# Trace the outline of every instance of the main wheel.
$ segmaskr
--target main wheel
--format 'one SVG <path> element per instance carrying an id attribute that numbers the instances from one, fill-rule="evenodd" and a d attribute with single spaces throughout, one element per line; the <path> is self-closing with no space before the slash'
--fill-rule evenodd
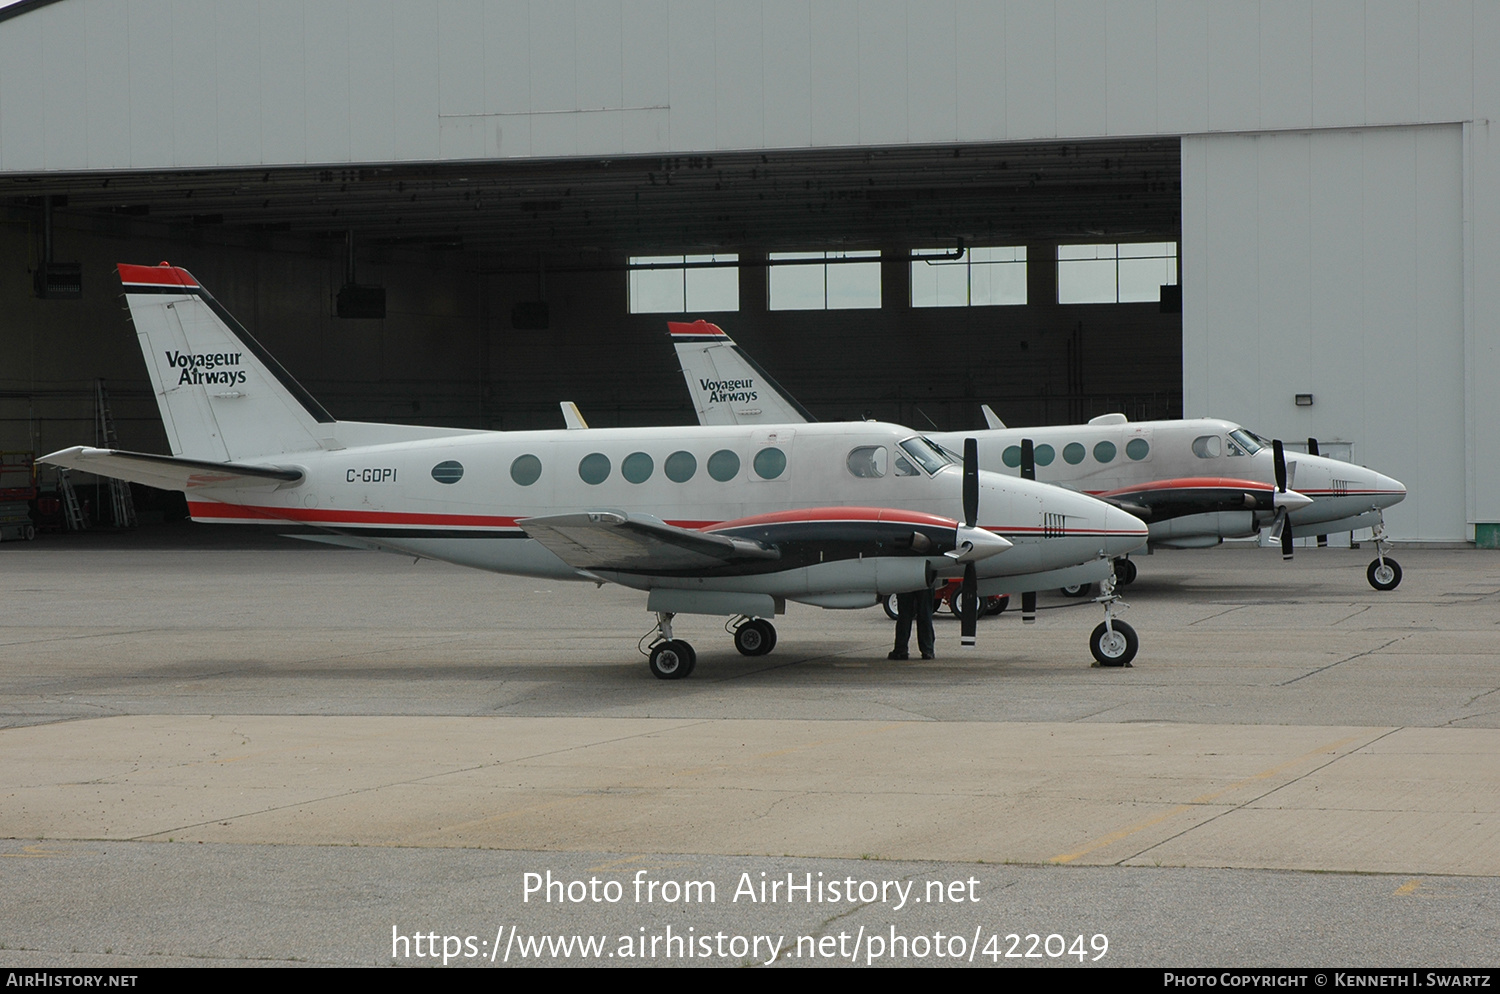
<path id="1" fill-rule="evenodd" d="M 1378 559 L 1372 561 L 1367 570 L 1367 579 L 1371 586 L 1377 590 L 1386 591 L 1394 589 L 1402 582 L 1402 571 L 1400 565 L 1393 559 L 1386 557 L 1383 561 Z"/>
<path id="2" fill-rule="evenodd" d="M 949 600 L 949 609 L 953 616 L 962 620 L 963 614 L 965 598 L 961 590 L 953 592 Z"/>
<path id="3" fill-rule="evenodd" d="M 1087 597 L 1092 591 L 1092 584 L 1073 584 L 1060 588 L 1060 593 L 1064 596 L 1072 598 Z"/>
<path id="4" fill-rule="evenodd" d="M 1122 558 L 1114 560 L 1114 570 L 1116 582 L 1119 586 L 1128 586 L 1136 580 L 1138 571 L 1136 566 L 1131 560 Z"/>
<path id="5" fill-rule="evenodd" d="M 695 667 L 696 653 L 689 644 L 680 640 L 667 640 L 656 645 L 650 653 L 649 664 L 651 671 L 657 678 L 670 680 L 686 678 Z"/>
<path id="6" fill-rule="evenodd" d="M 1007 607 L 1009 602 L 1009 594 L 985 598 L 985 613 L 991 615 L 998 615 L 1003 613 Z"/>
<path id="7" fill-rule="evenodd" d="M 739 626 L 734 632 L 734 641 L 736 649 L 744 656 L 760 656 L 769 653 L 776 645 L 776 634 L 773 624 L 763 619 L 752 619 Z"/>
<path id="8" fill-rule="evenodd" d="M 886 596 L 882 602 L 882 607 L 884 611 L 891 620 L 899 620 L 899 614 L 897 602 L 898 594 L 891 594 Z"/>
<path id="9" fill-rule="evenodd" d="M 1102 622 L 1095 628 L 1090 637 L 1090 650 L 1099 665 L 1107 667 L 1121 667 L 1130 665 L 1138 650 L 1138 638 L 1132 627 L 1122 621 L 1113 621 L 1111 627 Z"/>

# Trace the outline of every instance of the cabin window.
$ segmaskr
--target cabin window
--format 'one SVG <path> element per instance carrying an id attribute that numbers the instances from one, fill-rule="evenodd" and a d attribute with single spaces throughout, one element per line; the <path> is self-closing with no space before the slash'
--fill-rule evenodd
<path id="1" fill-rule="evenodd" d="M 1213 435 L 1205 435 L 1195 439 L 1192 444 L 1192 449 L 1195 455 L 1204 459 L 1218 458 L 1222 450 L 1220 437 Z"/>
<path id="2" fill-rule="evenodd" d="M 685 483 L 693 477 L 696 471 L 697 464 L 696 459 L 691 453 L 684 451 L 677 451 L 668 456 L 664 464 L 664 471 L 669 480 L 676 483 Z"/>
<path id="3" fill-rule="evenodd" d="M 643 452 L 636 452 L 629 455 L 623 460 L 621 468 L 622 475 L 632 484 L 639 484 L 645 482 L 652 474 L 654 467 L 654 463 L 650 455 Z"/>
<path id="4" fill-rule="evenodd" d="M 1139 438 L 1134 438 L 1129 441 L 1126 446 L 1126 454 L 1132 460 L 1138 461 L 1144 459 L 1149 454 L 1150 448 L 1149 444 L 1145 439 Z"/>
<path id="5" fill-rule="evenodd" d="M 780 449 L 774 446 L 761 449 L 754 457 L 753 464 L 756 473 L 763 479 L 769 480 L 778 478 L 785 470 L 787 463 L 786 454 Z"/>
<path id="6" fill-rule="evenodd" d="M 888 454 L 885 446 L 862 446 L 851 450 L 846 459 L 846 464 L 851 474 L 858 478 L 879 478 L 885 476 Z"/>
<path id="7" fill-rule="evenodd" d="M 463 477 L 464 467 L 458 461 L 445 461 L 434 466 L 431 472 L 433 479 L 440 483 L 447 484 L 455 484 Z"/>
<path id="8" fill-rule="evenodd" d="M 1095 445 L 1093 451 L 1095 459 L 1101 463 L 1109 463 L 1116 457 L 1116 447 L 1112 442 L 1106 441 L 1101 441 Z"/>
<path id="9" fill-rule="evenodd" d="M 1021 450 L 1019 446 L 1012 445 L 1006 448 L 1002 454 L 1002 461 L 1007 467 L 1014 468 L 1019 467 L 1021 460 Z"/>
<path id="10" fill-rule="evenodd" d="M 599 485 L 608 478 L 611 468 L 611 463 L 608 457 L 601 453 L 591 453 L 581 460 L 579 466 L 579 475 L 582 480 L 591 485 Z"/>
<path id="11" fill-rule="evenodd" d="M 1055 449 L 1050 445 L 1044 443 L 1035 447 L 1034 452 L 1034 461 L 1036 465 L 1043 466 L 1048 466 L 1055 460 Z"/>
<path id="12" fill-rule="evenodd" d="M 1073 442 L 1064 447 L 1063 453 L 1063 457 L 1066 462 L 1071 465 L 1077 465 L 1082 462 L 1086 454 L 1086 450 L 1082 444 L 1077 442 Z"/>
<path id="13" fill-rule="evenodd" d="M 510 470 L 511 477 L 515 483 L 523 487 L 533 485 L 539 478 L 543 467 L 539 458 L 531 454 L 526 454 L 516 458 L 511 465 Z"/>
<path id="14" fill-rule="evenodd" d="M 740 466 L 740 457 L 733 451 L 725 449 L 717 451 L 710 456 L 707 462 L 708 473 L 715 480 L 721 482 L 728 482 L 733 480 L 737 477 Z"/>

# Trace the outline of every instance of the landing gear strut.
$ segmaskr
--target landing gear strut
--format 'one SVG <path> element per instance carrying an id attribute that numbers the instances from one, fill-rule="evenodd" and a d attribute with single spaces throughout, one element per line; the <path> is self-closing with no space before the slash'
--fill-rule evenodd
<path id="1" fill-rule="evenodd" d="M 1373 537 L 1377 552 L 1377 558 L 1370 563 L 1367 569 L 1367 580 L 1374 589 L 1383 591 L 1394 590 L 1402 581 L 1402 571 L 1400 565 L 1393 559 L 1385 555 L 1386 541 L 1382 514 L 1380 521 L 1373 530 Z"/>
<path id="2" fill-rule="evenodd" d="M 671 622 L 674 616 L 672 612 L 657 612 L 656 637 L 652 643 L 649 655 L 649 666 L 653 675 L 660 679 L 672 680 L 685 678 L 691 674 L 696 664 L 696 652 L 689 643 L 672 638 Z"/>
<path id="3" fill-rule="evenodd" d="M 1133 628 L 1126 623 L 1115 619 L 1114 608 L 1119 599 L 1115 592 L 1116 581 L 1112 573 L 1101 582 L 1100 595 L 1094 600 L 1105 608 L 1106 620 L 1095 628 L 1090 637 L 1090 647 L 1091 653 L 1099 665 L 1105 667 L 1129 667 L 1139 648 L 1138 638 Z"/>

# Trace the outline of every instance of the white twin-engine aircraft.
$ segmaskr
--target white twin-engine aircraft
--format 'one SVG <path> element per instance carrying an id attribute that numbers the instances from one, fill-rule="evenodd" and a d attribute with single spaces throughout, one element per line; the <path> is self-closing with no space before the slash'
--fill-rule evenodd
<path id="1" fill-rule="evenodd" d="M 978 438 L 979 466 L 991 471 L 1021 475 L 1091 494 L 1148 521 L 1151 547 L 1188 548 L 1216 546 L 1226 538 L 1251 537 L 1270 526 L 1280 538 L 1284 558 L 1291 559 L 1294 532 L 1304 535 L 1372 528 L 1378 553 L 1367 569 L 1367 580 L 1378 590 L 1391 590 L 1401 582 L 1400 564 L 1385 554 L 1383 510 L 1401 501 L 1407 492 L 1400 482 L 1367 468 L 1317 455 L 1314 440 L 1309 440 L 1310 454 L 1287 457 L 1280 440 L 1268 443 L 1235 423 L 1214 419 L 1130 422 L 1121 414 L 1105 414 L 1086 424 L 1009 429 L 985 407 L 989 430 L 961 433 L 928 433 L 938 444 L 955 450 L 965 437 Z M 701 321 L 690 323 L 669 322 L 669 330 L 701 423 L 707 425 L 795 423 L 814 419 L 717 326 Z M 1135 565 L 1127 559 L 1118 564 L 1121 584 L 1135 579 Z"/>
<path id="2" fill-rule="evenodd" d="M 1105 620 L 1093 633 L 1090 650 L 1104 665 L 1128 665 L 1139 644 L 1130 626 L 1114 619 L 1110 561 L 1143 545 L 1147 527 L 1131 514 L 1086 495 L 979 471 L 972 443 L 963 468 L 934 443 L 898 425 L 858 422 L 771 427 L 678 427 L 497 432 L 336 421 L 185 269 L 120 264 L 118 268 L 169 439 L 170 456 L 76 446 L 44 457 L 53 464 L 185 492 L 194 521 L 300 526 L 315 541 L 405 553 L 504 573 L 620 584 L 648 592 L 647 609 L 657 614 L 649 656 L 653 674 L 671 680 L 691 673 L 697 654 L 670 630 L 676 612 L 733 615 L 735 647 L 748 656 L 770 652 L 777 636 L 770 621 L 790 600 L 830 608 L 868 607 L 889 593 L 924 589 L 937 577 L 963 575 L 970 594 L 1037 589 L 1106 579 Z M 964 618 L 965 642 L 973 642 L 973 611 Z"/>

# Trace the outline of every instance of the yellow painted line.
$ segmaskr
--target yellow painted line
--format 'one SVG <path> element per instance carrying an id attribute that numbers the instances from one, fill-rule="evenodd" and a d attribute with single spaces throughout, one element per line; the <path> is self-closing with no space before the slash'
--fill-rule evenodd
<path id="1" fill-rule="evenodd" d="M 1403 884 L 1395 890 L 1393 896 L 1408 896 L 1417 890 L 1421 885 L 1421 881 L 1414 879 Z"/>
<path id="2" fill-rule="evenodd" d="M 1074 852 L 1051 857 L 1047 862 L 1058 864 L 1065 864 L 1168 820 L 1175 816 L 1192 810 L 1251 784 L 1267 779 L 1289 768 L 1363 738 L 1363 734 L 1351 736 L 1316 748 L 1298 757 L 1231 784 L 1217 791 L 1199 796 L 1162 814 L 1105 836 Z"/>
<path id="3" fill-rule="evenodd" d="M 35 845 L 24 846 L 22 851 L 17 853 L 0 853 L 0 855 L 9 858 L 46 858 L 67 855 L 63 850 L 47 850 Z"/>

